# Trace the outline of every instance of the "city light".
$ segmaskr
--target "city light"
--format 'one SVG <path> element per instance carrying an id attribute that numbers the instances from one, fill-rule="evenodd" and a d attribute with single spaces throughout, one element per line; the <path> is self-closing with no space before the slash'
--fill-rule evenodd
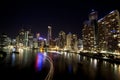
<path id="1" fill-rule="evenodd" d="M 104 2 L 101 0 L 81 0 L 76 1 L 68 0 L 70 1 L 54 0 L 56 1 L 49 0 L 47 1 L 43 0 L 41 3 L 41 0 L 37 1 L 33 0 L 23 1 L 14 1 L 8 0 L 10 1 L 1 0 L 0 9 L 0 28 L 1 26 L 0 33 L 0 79 L 7 80 L 7 78 L 11 80 L 25 80 L 23 79 L 32 80 L 120 80 L 120 0 L 103 0 Z"/>

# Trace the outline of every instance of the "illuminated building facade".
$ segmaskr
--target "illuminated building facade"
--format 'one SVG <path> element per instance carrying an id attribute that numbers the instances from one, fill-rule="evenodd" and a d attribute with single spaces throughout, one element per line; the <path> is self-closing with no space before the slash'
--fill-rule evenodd
<path id="1" fill-rule="evenodd" d="M 66 35 L 64 31 L 60 31 L 59 36 L 59 43 L 58 44 L 59 48 L 64 48 L 66 45 Z"/>
<path id="2" fill-rule="evenodd" d="M 77 51 L 78 49 L 78 43 L 77 36 L 78 35 L 74 34 L 72 36 L 71 44 L 71 48 L 73 51 Z"/>
<path id="3" fill-rule="evenodd" d="M 32 48 L 33 46 L 33 33 L 32 35 L 31 30 L 29 30 L 21 29 L 16 39 L 17 40 L 17 44 L 18 46 L 22 45 L 23 46 L 28 47 L 28 46 Z"/>
<path id="4" fill-rule="evenodd" d="M 71 50 L 71 45 L 72 37 L 72 33 L 68 33 L 66 37 L 66 48 L 69 50 Z"/>
<path id="5" fill-rule="evenodd" d="M 28 37 L 29 31 L 25 31 L 24 40 L 24 46 L 28 47 L 26 46 L 28 46 Z"/>
<path id="6" fill-rule="evenodd" d="M 85 21 L 84 24 L 83 30 L 82 30 L 83 44 L 83 50 L 86 51 L 94 51 L 94 28 L 91 26 L 89 21 Z"/>
<path id="7" fill-rule="evenodd" d="M 19 33 L 17 37 L 17 43 L 21 43 L 24 44 L 25 31 L 26 30 L 22 29 L 19 31 Z"/>
<path id="8" fill-rule="evenodd" d="M 84 27 L 82 31 L 83 35 L 82 33 L 83 41 L 83 49 L 87 51 L 95 51 L 102 52 L 100 51 L 116 52 L 120 52 L 120 16 L 118 11 L 116 10 L 115 10 L 111 12 L 104 17 L 98 20 L 97 19 L 97 12 L 90 14 L 89 19 L 89 21 L 87 21 L 84 23 Z M 94 16 L 91 16 L 92 15 Z"/>
<path id="9" fill-rule="evenodd" d="M 99 40 L 97 39 L 99 39 L 98 32 L 98 23 L 97 25 L 98 13 L 96 11 L 92 10 L 92 11 L 89 15 L 89 20 L 84 22 L 84 27 L 82 31 L 83 35 L 82 33 L 83 41 L 83 50 L 91 52 L 99 50 L 98 49 Z"/>
<path id="10" fill-rule="evenodd" d="M 40 33 L 37 33 L 36 36 L 37 39 L 39 39 L 40 35 Z"/>
<path id="11" fill-rule="evenodd" d="M 32 30 L 29 30 L 28 37 L 28 46 L 31 48 L 33 48 L 33 40 L 34 36 L 32 32 L 30 31 Z"/>
<path id="12" fill-rule="evenodd" d="M 38 42 L 37 38 L 33 38 L 33 47 L 34 49 L 38 49 L 38 47 L 39 49 Z"/>
<path id="13" fill-rule="evenodd" d="M 83 40 L 82 39 L 78 39 L 78 50 L 81 51 L 83 50 Z"/>
<path id="14" fill-rule="evenodd" d="M 111 12 L 104 17 L 99 20 L 98 19 L 99 34 L 100 35 L 99 38 L 100 36 L 99 41 L 100 41 L 99 44 L 99 49 L 102 50 L 106 50 L 111 52 L 120 51 L 119 45 L 120 43 L 120 16 L 118 11 L 116 10 L 115 10 Z"/>
<path id="15" fill-rule="evenodd" d="M 98 42 L 99 44 L 98 37 L 99 39 L 98 32 L 98 23 L 97 25 L 98 13 L 96 11 L 92 10 L 92 11 L 89 15 L 90 26 L 93 27 L 94 37 L 94 50 L 97 51 L 98 47 Z"/>
<path id="16" fill-rule="evenodd" d="M 11 44 L 11 40 L 6 33 L 2 33 L 0 36 L 0 47 L 4 47 L 10 45 Z"/>
<path id="17" fill-rule="evenodd" d="M 48 26 L 48 40 L 47 38 L 48 42 L 48 45 L 51 46 L 52 38 L 52 27 L 50 26 Z"/>

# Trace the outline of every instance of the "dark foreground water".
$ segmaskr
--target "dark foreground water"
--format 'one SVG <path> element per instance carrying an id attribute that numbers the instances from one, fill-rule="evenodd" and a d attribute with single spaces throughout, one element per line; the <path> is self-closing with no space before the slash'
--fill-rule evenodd
<path id="1" fill-rule="evenodd" d="M 30 80 L 44 80 L 47 75 L 49 71 L 51 66 L 49 62 L 44 55 L 48 55 L 51 59 L 52 57 L 54 67 L 52 71 L 54 71 L 53 78 L 52 80 L 120 80 L 120 65 L 118 64 L 110 63 L 105 61 L 101 61 L 96 59 L 88 58 L 89 57 L 80 56 L 79 54 L 67 53 L 60 53 L 62 54 L 54 53 L 42 53 L 35 51 L 24 51 L 23 53 L 17 54 L 9 54 L 4 58 L 6 59 L 2 60 L 0 58 L 0 80 L 10 79 L 11 80 L 25 80 L 23 79 Z"/>

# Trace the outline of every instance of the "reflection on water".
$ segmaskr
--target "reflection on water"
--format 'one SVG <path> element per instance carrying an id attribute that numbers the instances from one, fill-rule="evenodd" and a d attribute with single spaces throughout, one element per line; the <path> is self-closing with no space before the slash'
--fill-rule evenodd
<path id="1" fill-rule="evenodd" d="M 16 67 L 20 69 L 21 69 L 25 67 L 30 68 L 28 67 L 34 66 L 33 68 L 38 71 L 41 72 L 45 66 L 43 65 L 46 65 L 48 69 L 47 70 L 49 70 L 49 63 L 45 61 L 45 57 L 44 56 L 48 55 L 49 57 L 53 59 L 54 69 L 54 75 L 58 77 L 59 78 L 54 77 L 55 79 L 56 80 L 60 78 L 60 79 L 73 80 L 105 80 L 120 80 L 120 66 L 119 64 L 109 63 L 110 62 L 100 60 L 87 57 L 79 55 L 80 54 L 69 53 L 65 52 L 60 54 L 54 53 L 40 53 L 36 50 L 37 51 L 28 51 L 26 50 L 21 53 L 17 54 L 8 54 L 5 59 L 4 64 L 4 65 L 10 67 L 8 66 Z M 47 72 L 49 71 L 45 71 Z"/>
<path id="2" fill-rule="evenodd" d="M 92 59 L 91 57 L 90 62 L 90 64 L 93 65 L 94 69 L 98 68 L 97 67 L 97 61 L 99 60 L 95 59 Z"/>
<path id="3" fill-rule="evenodd" d="M 15 58 L 16 58 L 14 53 L 13 55 L 12 53 L 12 66 L 16 65 L 15 64 Z"/>
<path id="4" fill-rule="evenodd" d="M 44 58 L 43 54 L 39 53 L 36 55 L 36 58 L 35 65 L 36 71 L 41 71 L 43 64 L 43 58 Z"/>
<path id="5" fill-rule="evenodd" d="M 12 67 L 18 67 L 20 70 L 20 68 L 29 67 L 32 63 L 34 60 L 35 55 L 34 57 L 35 54 L 30 51 L 26 50 L 23 51 L 22 50 L 19 54 L 13 53 L 11 53 L 7 54 L 6 58 L 4 62 L 5 65 L 9 67 L 9 66 Z"/>
<path id="6" fill-rule="evenodd" d="M 72 65 L 70 64 L 69 63 L 68 68 L 69 73 L 72 73 Z"/>

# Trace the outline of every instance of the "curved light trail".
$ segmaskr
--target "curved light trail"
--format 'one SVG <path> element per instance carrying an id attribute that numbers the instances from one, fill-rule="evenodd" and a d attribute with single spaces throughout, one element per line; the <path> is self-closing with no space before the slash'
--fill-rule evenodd
<path id="1" fill-rule="evenodd" d="M 54 72 L 53 60 L 49 57 L 50 56 L 45 55 L 46 59 L 46 61 L 47 59 L 50 64 L 50 69 L 45 79 L 46 80 L 52 80 Z"/>
<path id="2" fill-rule="evenodd" d="M 48 73 L 45 78 L 44 80 L 52 80 L 54 72 L 53 60 L 45 53 L 38 53 L 36 57 L 36 63 L 35 67 L 37 71 L 40 71 L 42 68 L 43 61 L 44 59 L 48 61 L 50 63 L 50 67 Z"/>

